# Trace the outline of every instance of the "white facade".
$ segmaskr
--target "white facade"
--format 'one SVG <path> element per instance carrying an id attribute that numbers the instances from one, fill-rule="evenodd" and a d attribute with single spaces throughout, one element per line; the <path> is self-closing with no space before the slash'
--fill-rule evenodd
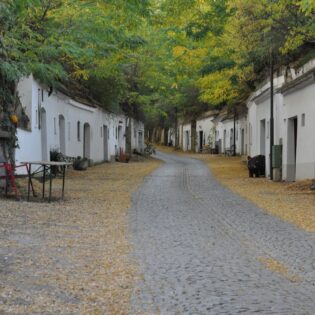
<path id="1" fill-rule="evenodd" d="M 183 145 L 182 150 L 185 151 L 190 151 L 192 149 L 191 146 L 191 131 L 192 133 L 191 127 L 191 123 L 187 123 L 182 125 L 182 141 Z"/>
<path id="2" fill-rule="evenodd" d="M 282 145 L 282 179 L 288 181 L 301 180 L 315 177 L 315 148 L 313 136 L 315 132 L 315 105 L 314 101 L 315 95 L 315 61 L 312 60 L 298 70 L 290 69 L 289 76 L 288 73 L 275 79 L 274 84 L 274 145 Z M 249 155 L 254 156 L 260 154 L 266 155 L 266 174 L 270 177 L 270 82 L 253 94 L 248 103 L 248 129 Z"/>
<path id="3" fill-rule="evenodd" d="M 75 157 L 79 156 L 88 158 L 95 162 L 110 161 L 121 150 L 125 152 L 126 146 L 126 124 L 127 118 L 123 115 L 117 115 L 106 111 L 96 106 L 82 104 L 59 92 L 55 91 L 50 95 L 48 91 L 40 85 L 31 77 L 30 77 L 19 82 L 18 87 L 19 95 L 23 106 L 30 119 L 30 130 L 26 130 L 18 129 L 17 134 L 19 147 L 16 151 L 16 160 L 17 164 L 24 161 L 45 160 L 50 160 L 50 151 L 56 150 L 70 157 Z M 134 148 L 138 148 L 143 149 L 143 140 L 144 134 L 143 123 L 133 121 L 135 132 L 132 138 Z"/>
<path id="4" fill-rule="evenodd" d="M 218 145 L 219 152 L 217 152 L 223 154 L 227 150 L 231 150 L 231 147 L 234 143 L 234 120 L 230 118 L 227 118 L 227 114 L 223 115 L 219 115 L 215 121 L 216 129 L 216 136 L 215 136 L 217 147 Z"/>
<path id="5" fill-rule="evenodd" d="M 200 152 L 202 150 L 203 146 L 209 146 L 210 148 L 214 148 L 215 146 L 215 126 L 214 122 L 215 116 L 214 114 L 212 115 L 207 116 L 209 117 L 202 117 L 196 120 L 196 129 L 197 135 L 196 148 L 196 152 Z"/>
<path id="6" fill-rule="evenodd" d="M 168 145 L 175 146 L 175 130 L 173 128 L 169 128 L 168 130 L 167 143 Z"/>
<path id="7" fill-rule="evenodd" d="M 144 149 L 144 123 L 140 121 L 138 121 L 132 118 L 131 117 L 128 121 L 129 124 L 130 122 L 131 134 L 131 152 L 135 151 L 143 153 Z"/>
<path id="8" fill-rule="evenodd" d="M 287 86 L 283 88 L 283 98 L 282 121 L 281 123 L 283 131 L 283 166 L 282 170 L 283 179 L 290 181 L 311 178 L 315 178 L 315 144 L 314 140 L 315 130 L 315 82 L 314 78 L 315 68 L 314 64 L 314 71 L 306 74 L 297 79 Z"/>
<path id="9" fill-rule="evenodd" d="M 236 132 L 235 142 L 236 148 L 235 146 L 236 152 L 236 154 L 241 155 L 247 155 L 248 149 L 248 141 L 247 143 L 248 135 L 248 130 L 247 115 L 244 114 L 236 119 L 235 134 Z"/>
<path id="10" fill-rule="evenodd" d="M 312 60 L 299 69 L 282 69 L 282 73 L 274 79 L 273 111 L 274 121 L 274 145 L 282 145 L 282 179 L 288 181 L 315 178 L 315 146 L 314 142 L 315 128 L 315 60 Z M 247 103 L 247 112 L 236 112 L 235 127 L 233 114 L 229 114 L 227 108 L 212 116 L 206 113 L 196 121 L 196 148 L 191 148 L 192 132 L 191 123 L 181 123 L 178 128 L 180 145 L 183 151 L 194 149 L 199 152 L 203 145 L 210 145 L 211 139 L 215 134 L 215 144 L 218 148 L 220 153 L 230 150 L 235 146 L 236 154 L 253 156 L 264 155 L 266 159 L 266 176 L 270 177 L 271 168 L 270 139 L 270 82 L 268 82 L 252 94 Z M 235 144 L 234 142 L 234 131 L 235 133 Z"/>
<path id="11" fill-rule="evenodd" d="M 265 172 L 266 176 L 270 177 L 270 158 L 271 160 L 270 151 L 270 82 L 254 93 L 248 103 L 248 118 L 249 140 L 249 149 L 248 153 L 250 156 L 263 155 L 265 156 L 265 166 L 266 164 Z M 281 93 L 275 92 L 273 97 L 274 101 L 274 108 L 273 112 L 274 116 L 274 144 L 280 144 L 283 136 L 282 115 L 282 109 L 283 99 Z M 281 87 L 284 82 L 284 77 L 282 76 L 274 79 L 274 89 L 277 91 Z"/>

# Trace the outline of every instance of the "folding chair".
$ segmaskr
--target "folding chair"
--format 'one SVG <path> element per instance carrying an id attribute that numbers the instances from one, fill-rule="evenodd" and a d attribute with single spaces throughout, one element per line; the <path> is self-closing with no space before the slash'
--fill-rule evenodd
<path id="1" fill-rule="evenodd" d="M 22 167 L 26 167 L 27 172 L 28 171 L 28 167 L 27 164 L 22 164 L 14 167 L 11 163 L 4 162 L 0 162 L 0 168 L 4 168 L 5 172 L 5 174 L 4 175 L 0 175 L 0 179 L 5 179 L 6 183 L 5 184 L 5 195 L 7 196 L 10 186 L 12 187 L 15 194 L 16 198 L 19 198 L 20 196 L 19 192 L 16 185 L 14 172 L 16 167 L 17 168 Z M 34 188 L 33 189 L 33 184 L 31 181 L 31 186 L 33 194 L 34 195 L 35 195 Z"/>
<path id="2" fill-rule="evenodd" d="M 14 168 L 12 164 L 4 162 L 1 162 L 0 164 L 0 168 L 4 168 L 5 172 L 5 174 L 4 175 L 0 175 L 0 179 L 2 179 L 4 178 L 6 182 L 5 183 L 5 195 L 7 196 L 9 188 L 10 185 L 13 189 L 17 198 L 19 197 L 19 193 L 16 186 L 14 174 Z"/>

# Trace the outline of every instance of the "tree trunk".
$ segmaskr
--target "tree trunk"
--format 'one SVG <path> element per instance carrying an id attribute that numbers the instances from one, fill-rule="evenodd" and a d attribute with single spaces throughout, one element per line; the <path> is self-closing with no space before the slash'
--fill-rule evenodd
<path id="1" fill-rule="evenodd" d="M 164 136 L 163 143 L 164 145 L 168 145 L 168 133 L 169 129 L 167 128 L 165 128 L 164 131 Z"/>

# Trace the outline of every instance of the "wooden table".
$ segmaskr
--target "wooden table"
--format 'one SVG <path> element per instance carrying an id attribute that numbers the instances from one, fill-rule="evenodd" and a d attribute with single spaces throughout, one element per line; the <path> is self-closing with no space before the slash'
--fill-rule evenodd
<path id="1" fill-rule="evenodd" d="M 63 201 L 64 197 L 65 178 L 65 174 L 66 166 L 72 165 L 72 163 L 66 162 L 43 161 L 28 161 L 24 162 L 21 162 L 26 165 L 28 176 L 28 202 L 30 198 L 30 191 L 31 185 L 33 188 L 32 181 L 32 177 L 37 174 L 43 172 L 42 179 L 43 183 L 42 192 L 42 197 L 44 200 L 45 194 L 45 190 L 46 172 L 48 169 L 49 173 L 49 197 L 48 201 L 50 202 L 51 200 L 52 186 L 52 167 L 61 167 L 62 171 L 62 193 L 61 198 Z M 32 173 L 31 168 L 32 170 L 32 165 L 36 165 L 40 167 L 42 169 L 36 171 Z M 34 194 L 34 188 L 33 190 L 33 196 Z"/>

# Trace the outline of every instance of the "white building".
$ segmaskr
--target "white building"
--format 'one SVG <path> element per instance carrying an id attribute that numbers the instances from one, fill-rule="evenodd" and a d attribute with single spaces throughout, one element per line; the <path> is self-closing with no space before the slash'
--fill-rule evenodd
<path id="1" fill-rule="evenodd" d="M 283 97 L 282 109 L 281 110 L 282 115 L 281 120 L 282 132 L 281 134 L 283 146 L 283 151 L 282 158 L 283 162 L 282 171 L 282 179 L 289 181 L 300 180 L 310 178 L 315 178 L 315 142 L 314 138 L 315 132 L 315 60 L 312 60 L 303 67 L 299 69 L 293 76 L 293 80 L 284 84 L 281 90 Z"/>
<path id="2" fill-rule="evenodd" d="M 17 134 L 19 147 L 16 151 L 16 160 L 17 164 L 24 161 L 45 160 L 50 160 L 50 151 L 57 150 L 66 156 L 73 157 L 81 156 L 96 162 L 109 161 L 113 159 L 121 150 L 125 152 L 126 148 L 126 123 L 131 124 L 133 131 L 131 141 L 132 147 L 141 150 L 143 147 L 143 140 L 144 134 L 143 123 L 136 122 L 132 119 L 127 119 L 126 115 L 117 115 L 106 111 L 92 104 L 85 104 L 57 91 L 51 93 L 37 82 L 31 76 L 20 81 L 18 85 L 18 89 L 21 102 L 30 121 L 28 130 L 18 129 Z"/>
<path id="3" fill-rule="evenodd" d="M 206 112 L 199 117 L 196 121 L 196 129 L 197 135 L 196 148 L 196 152 L 201 152 L 204 146 L 208 146 L 210 148 L 214 148 L 215 146 L 215 131 L 216 131 L 214 122 L 215 118 L 218 113 L 218 111 L 212 110 L 207 112 Z"/>
<path id="4" fill-rule="evenodd" d="M 233 115 L 229 113 L 227 108 L 223 108 L 220 112 L 218 116 L 214 119 L 214 123 L 216 127 L 216 133 L 215 137 L 216 145 L 218 149 L 218 153 L 223 154 L 227 152 L 228 151 L 233 149 L 234 141 L 234 115 Z"/>
<path id="5" fill-rule="evenodd" d="M 144 152 L 144 145 L 145 147 L 144 140 L 144 123 L 140 121 L 138 121 L 133 118 L 128 118 L 126 119 L 127 123 L 127 130 L 129 130 L 129 136 L 131 148 L 130 148 L 129 152 L 133 152 L 136 151 L 142 153 Z"/>
<path id="6" fill-rule="evenodd" d="M 182 135 L 181 133 L 182 139 L 182 150 L 184 151 L 188 151 L 192 150 L 192 141 L 191 136 L 192 138 L 192 132 L 191 123 L 183 123 L 182 126 Z"/>
<path id="7" fill-rule="evenodd" d="M 173 128 L 169 128 L 167 132 L 168 132 L 167 137 L 167 144 L 173 146 L 175 146 L 175 129 Z"/>
<path id="8" fill-rule="evenodd" d="M 282 145 L 282 179 L 288 181 L 300 180 L 315 177 L 315 148 L 312 136 L 315 132 L 315 108 L 314 104 L 315 92 L 315 61 L 312 60 L 298 70 L 290 69 L 286 69 L 281 75 L 274 79 L 274 145 Z M 249 155 L 254 156 L 260 154 L 265 155 L 266 159 L 266 175 L 270 177 L 270 81 L 251 96 L 247 105 L 248 109 L 249 149 Z"/>
<path id="9" fill-rule="evenodd" d="M 249 156 L 264 155 L 265 157 L 266 167 L 265 172 L 266 176 L 270 177 L 270 82 L 269 82 L 254 93 L 247 104 L 248 108 L 248 117 L 249 139 Z M 275 125 L 274 134 L 274 144 L 280 144 L 280 140 L 283 128 L 282 125 L 281 116 L 282 95 L 278 92 L 277 92 L 284 82 L 284 76 L 282 76 L 274 79 L 274 87 L 276 92 L 274 94 L 274 127 Z"/>
<path id="10" fill-rule="evenodd" d="M 235 146 L 236 154 L 243 156 L 243 155 L 247 155 L 248 149 L 248 141 L 247 143 L 248 135 L 248 131 L 247 114 L 247 110 L 241 109 L 238 114 L 236 119 L 235 126 Z"/>

